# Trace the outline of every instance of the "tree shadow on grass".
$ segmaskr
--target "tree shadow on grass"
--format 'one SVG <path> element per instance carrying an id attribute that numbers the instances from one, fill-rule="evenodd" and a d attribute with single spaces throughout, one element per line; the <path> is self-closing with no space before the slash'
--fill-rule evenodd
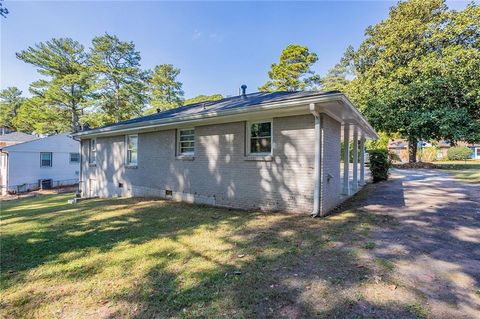
<path id="1" fill-rule="evenodd" d="M 15 223 L 21 226 L 26 220 L 10 223 L 2 240 L 2 289 L 10 293 L 30 281 L 47 282 L 58 280 L 72 290 L 55 292 L 52 307 L 64 307 L 61 302 L 67 295 L 79 298 L 81 289 L 85 289 L 99 300 L 99 304 L 92 303 L 89 297 L 65 308 L 66 316 L 87 316 L 84 308 L 74 309 L 85 303 L 91 316 L 99 318 L 153 318 L 178 317 L 201 318 L 223 317 L 246 318 L 293 318 L 370 316 L 389 317 L 416 317 L 419 312 L 405 307 L 399 302 L 376 302 L 361 295 L 362 287 L 371 285 L 373 278 L 383 271 L 359 258 L 358 244 L 368 238 L 369 230 L 375 227 L 386 227 L 392 219 L 357 211 L 342 209 L 336 214 L 323 219 L 313 219 L 301 215 L 248 212 L 161 201 L 143 201 L 139 199 L 116 199 L 83 202 L 75 206 L 61 206 L 67 213 L 37 208 L 37 215 L 30 209 L 23 215 L 22 210 L 5 210 L 13 218 L 26 217 L 37 226 L 14 232 Z M 21 317 L 37 312 L 46 301 L 40 294 L 30 298 L 27 291 L 2 304 L 10 315 Z M 84 288 L 87 282 L 92 288 Z"/>

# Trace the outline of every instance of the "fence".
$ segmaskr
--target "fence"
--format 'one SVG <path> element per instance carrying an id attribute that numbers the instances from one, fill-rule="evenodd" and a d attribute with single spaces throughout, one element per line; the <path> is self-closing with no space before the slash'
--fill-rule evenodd
<path id="1" fill-rule="evenodd" d="M 58 181 L 51 180 L 47 183 L 40 181 L 36 183 L 26 183 L 18 185 L 11 185 L 7 186 L 3 185 L 0 186 L 0 194 L 8 196 L 9 195 L 16 195 L 18 199 L 23 195 L 27 195 L 32 192 L 41 191 L 45 191 L 49 193 L 57 193 L 74 192 L 78 190 L 79 183 L 78 179 L 68 179 L 66 180 L 56 180 Z"/>

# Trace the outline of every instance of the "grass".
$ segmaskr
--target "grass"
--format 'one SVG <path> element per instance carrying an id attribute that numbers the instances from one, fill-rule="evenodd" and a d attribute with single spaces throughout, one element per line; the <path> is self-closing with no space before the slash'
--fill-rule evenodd
<path id="1" fill-rule="evenodd" d="M 454 177 L 463 182 L 474 184 L 480 184 L 480 167 L 478 170 L 476 169 L 453 170 L 449 170 L 449 171 Z"/>
<path id="2" fill-rule="evenodd" d="M 476 160 L 469 160 L 465 161 L 437 161 L 431 162 L 435 165 L 441 168 L 448 169 L 463 169 L 461 170 L 470 169 L 480 169 L 480 161 Z"/>
<path id="3" fill-rule="evenodd" d="M 302 215 L 237 211 L 157 200 L 143 201 L 132 199 L 91 200 L 72 205 L 66 204 L 71 194 L 62 194 L 4 202 L 1 208 L 1 275 L 0 318 L 7 318 L 186 318 L 329 317 L 367 316 L 367 310 L 381 316 L 414 317 L 417 310 L 408 308 L 415 300 L 401 301 L 399 288 L 393 294 L 383 282 L 378 283 L 371 279 L 374 274 L 386 278 L 393 267 L 387 262 L 370 261 L 362 256 L 360 248 L 374 249 L 368 230 L 389 225 L 387 219 L 350 210 L 322 219 L 313 219 Z"/>

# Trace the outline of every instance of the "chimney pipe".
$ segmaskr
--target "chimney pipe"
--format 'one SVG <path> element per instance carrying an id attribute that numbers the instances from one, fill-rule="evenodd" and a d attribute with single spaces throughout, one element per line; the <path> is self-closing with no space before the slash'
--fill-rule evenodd
<path id="1" fill-rule="evenodd" d="M 247 85 L 243 84 L 241 87 L 241 93 L 242 97 L 246 97 L 246 93 Z"/>
<path id="2" fill-rule="evenodd" d="M 161 111 L 160 107 L 159 109 L 158 107 L 156 110 L 157 113 L 160 113 Z"/>

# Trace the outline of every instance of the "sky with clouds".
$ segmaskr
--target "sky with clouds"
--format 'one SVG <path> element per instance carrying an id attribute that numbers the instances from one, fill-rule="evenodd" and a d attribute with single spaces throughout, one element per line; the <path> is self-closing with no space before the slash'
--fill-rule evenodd
<path id="1" fill-rule="evenodd" d="M 282 49 L 291 43 L 305 45 L 318 54 L 319 60 L 314 67 L 315 72 L 323 74 L 338 61 L 348 45 L 357 46 L 362 41 L 365 28 L 386 18 L 389 8 L 396 2 L 386 1 L 256 2 L 176 2 L 142 1 L 24 1 L 5 0 L 4 4 L 10 11 L 8 18 L 0 20 L 0 88 L 15 86 L 26 92 L 30 83 L 40 78 L 34 67 L 16 59 L 15 53 L 37 43 L 56 37 L 70 37 L 89 47 L 93 37 L 107 32 L 118 35 L 121 40 L 134 42 L 142 57 L 142 68 L 152 68 L 158 64 L 172 64 L 181 69 L 180 80 L 184 85 L 185 97 L 192 97 L 201 94 L 212 94 L 235 95 L 242 84 L 246 84 L 248 93 L 254 91 L 268 79 L 267 73 L 271 63 L 277 61 Z M 462 9 L 468 3 L 463 1 L 452 1 L 447 4 L 454 9 Z"/>

